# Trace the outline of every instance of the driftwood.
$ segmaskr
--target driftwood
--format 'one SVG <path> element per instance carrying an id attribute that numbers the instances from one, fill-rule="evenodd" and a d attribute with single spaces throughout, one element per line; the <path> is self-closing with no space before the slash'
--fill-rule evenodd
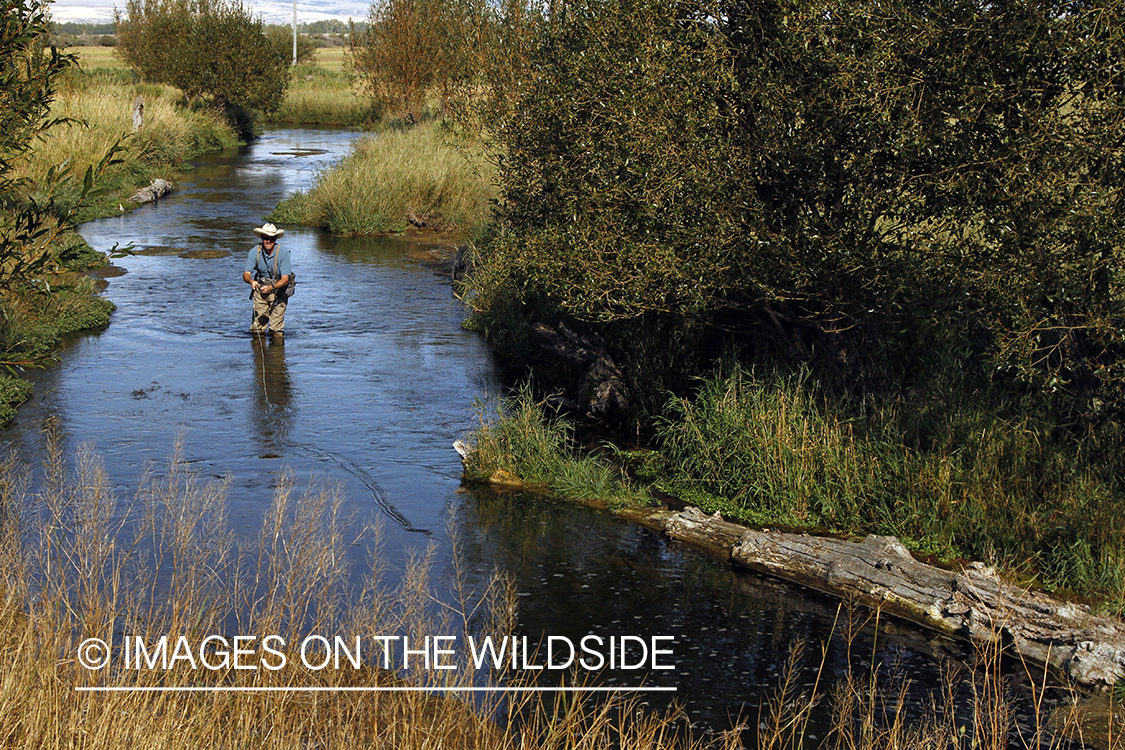
<path id="1" fill-rule="evenodd" d="M 134 101 L 132 111 L 132 128 L 133 132 L 136 132 L 143 128 L 143 123 L 144 103 L 143 96 L 137 96 Z"/>
<path id="2" fill-rule="evenodd" d="M 610 417 L 626 409 L 628 404 L 624 389 L 623 375 L 614 362 L 601 338 L 595 334 L 579 336 L 561 323 L 555 328 L 536 322 L 532 329 L 544 339 L 544 346 L 580 368 L 582 372 L 577 389 L 584 404 L 577 401 L 563 403 L 568 406 L 583 409 L 586 414 L 601 418 Z"/>
<path id="3" fill-rule="evenodd" d="M 475 258 L 472 252 L 469 244 L 462 244 L 457 249 L 451 267 L 451 275 L 454 280 L 461 280 L 472 274 L 475 269 Z"/>
<path id="4" fill-rule="evenodd" d="M 763 575 L 790 581 L 979 646 L 998 644 L 1034 668 L 1047 669 L 1083 688 L 1102 692 L 1125 680 L 1125 622 L 1094 615 L 1087 606 L 1062 601 L 1003 582 L 992 568 L 974 562 L 962 570 L 947 570 L 916 561 L 897 538 L 872 535 L 860 542 L 800 534 L 752 530 L 691 507 L 677 513 L 667 508 L 627 507 L 614 511 L 614 515 L 718 554 L 738 566 Z M 535 491 L 509 472 L 497 472 L 488 482 Z M 463 458 L 472 450 L 465 444 L 455 446 Z"/>
<path id="5" fill-rule="evenodd" d="M 171 191 L 173 187 L 170 183 L 162 179 L 156 179 L 148 186 L 137 191 L 134 195 L 129 198 L 130 202 L 141 204 L 150 202 L 155 200 Z"/>
<path id="6" fill-rule="evenodd" d="M 805 535 L 751 530 L 690 508 L 680 513 L 660 517 L 668 536 L 729 553 L 731 561 L 740 567 L 792 581 L 978 644 L 1002 643 L 1030 664 L 1049 669 L 1087 689 L 1107 689 L 1125 678 L 1125 623 L 1094 616 L 1086 606 L 1057 601 L 1045 595 L 1003 583 L 992 569 L 977 562 L 960 571 L 949 571 L 916 561 L 896 538 L 875 536 L 856 542 Z"/>

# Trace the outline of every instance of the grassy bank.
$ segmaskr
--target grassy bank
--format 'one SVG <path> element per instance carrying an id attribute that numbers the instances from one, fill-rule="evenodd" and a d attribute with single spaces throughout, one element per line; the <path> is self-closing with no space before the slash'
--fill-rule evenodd
<path id="1" fill-rule="evenodd" d="M 280 204 L 270 217 L 270 221 L 320 227 L 337 234 L 354 235 L 397 233 L 412 227 L 423 227 L 471 236 L 482 230 L 489 217 L 491 202 L 495 197 L 492 166 L 477 146 L 456 144 L 441 124 L 424 124 L 414 128 L 388 130 L 359 142 L 349 156 L 319 178 L 316 185 L 307 192 L 295 194 Z"/>
<path id="2" fill-rule="evenodd" d="M 291 82 L 284 101 L 280 109 L 268 117 L 268 122 L 287 125 L 321 125 L 360 127 L 369 126 L 377 117 L 370 100 L 357 92 L 350 77 L 341 65 L 334 66 L 318 64 L 300 65 L 293 67 Z"/>
<path id="3" fill-rule="evenodd" d="M 95 455 L 62 456 L 55 426 L 47 424 L 35 495 L 25 494 L 32 469 L 9 458 L 0 468 L 0 647 L 7 655 L 0 701 L 0 731 L 12 747 L 277 748 L 297 746 L 517 750 L 622 747 L 638 750 L 672 748 L 800 747 L 811 716 L 828 710 L 833 720 L 821 747 L 868 749 L 1062 747 L 1048 732 L 1046 714 L 1017 730 L 996 654 L 982 654 L 983 668 L 974 674 L 948 672 L 946 683 L 934 692 L 934 707 L 920 722 L 906 722 L 901 707 L 907 680 L 876 668 L 836 684 L 796 685 L 801 646 L 794 649 L 774 695 L 725 735 L 693 739 L 682 712 L 651 712 L 624 698 L 526 693 L 470 703 L 434 692 L 347 692 L 373 688 L 467 688 L 483 677 L 467 667 L 438 673 L 415 660 L 411 669 L 387 669 L 377 663 L 313 669 L 303 665 L 296 644 L 307 634 L 338 636 L 348 643 L 378 635 L 428 636 L 505 634 L 516 620 L 515 590 L 503 575 L 496 574 L 484 588 L 435 607 L 433 556 L 421 552 L 410 560 L 397 585 L 378 578 L 388 562 L 376 555 L 367 575 L 356 577 L 345 560 L 360 531 L 343 519 L 340 499 L 331 488 L 315 489 L 298 499 L 283 476 L 255 540 L 238 542 L 227 525 L 227 485 L 194 476 L 175 454 L 164 471 L 149 476 L 131 501 L 113 497 L 110 480 Z M 168 668 L 124 663 L 125 637 L 154 645 L 166 635 Z M 237 635 L 251 635 L 240 663 L 257 669 L 236 669 L 228 644 Z M 259 688 L 260 692 L 188 693 L 178 689 Z M 223 638 L 204 651 L 191 650 L 210 635 Z M 108 653 L 109 664 L 94 670 L 79 660 L 99 661 Z M 263 648 L 265 635 L 278 635 L 286 643 Z M 133 692 L 81 692 L 77 689 L 140 689 Z M 500 674 L 490 684 L 511 684 L 512 674 Z M 282 686 L 321 692 L 266 692 Z M 163 664 L 154 648 L 144 659 Z M 90 639 L 103 639 L 113 647 L 107 651 Z"/>
<path id="4" fill-rule="evenodd" d="M 118 157 L 120 162 L 111 166 L 100 179 L 94 200 L 79 210 L 77 218 L 81 220 L 116 214 L 123 208 L 133 206 L 127 199 L 139 188 L 159 177 L 173 182 L 191 159 L 203 153 L 237 145 L 237 136 L 220 115 L 210 111 L 186 109 L 179 91 L 168 87 L 132 83 L 132 74 L 122 68 L 86 68 L 70 71 L 60 83 L 51 112 L 51 117 L 65 117 L 75 121 L 55 126 L 16 167 L 15 175 L 29 179 L 41 194 L 49 187 L 42 181 L 50 167 L 65 163 L 78 173 L 87 165 L 96 164 L 116 142 L 121 141 L 124 148 Z M 60 191 L 59 208 L 64 211 L 71 209 L 80 189 L 80 179 Z M 138 95 L 144 100 L 144 126 L 134 134 L 132 128 L 133 104 Z"/>
<path id="5" fill-rule="evenodd" d="M 185 109 L 179 92 L 167 87 L 135 84 L 131 73 L 120 67 L 108 48 L 80 49 L 81 68 L 68 70 L 57 82 L 49 117 L 64 120 L 48 130 L 31 149 L 12 161 L 11 177 L 22 182 L 22 193 L 44 207 L 43 233 L 22 243 L 22 251 L 6 261 L 4 290 L 0 298 L 0 363 L 9 368 L 0 385 L 0 425 L 14 417 L 13 407 L 30 394 L 13 375 L 19 368 L 46 364 L 66 334 L 107 324 L 113 304 L 97 297 L 95 285 L 80 272 L 105 261 L 105 255 L 92 250 L 71 227 L 76 222 L 119 213 L 134 206 L 128 198 L 157 177 L 174 182 L 192 158 L 209 151 L 237 145 L 236 134 L 221 116 L 209 111 Z M 120 150 L 96 177 L 94 190 L 86 192 L 83 180 L 87 166 L 98 165 L 115 146 Z M 137 97 L 144 100 L 144 126 L 133 133 L 132 110 Z"/>
<path id="6" fill-rule="evenodd" d="M 705 379 L 692 395 L 672 397 L 654 420 L 649 451 L 581 450 L 573 438 L 573 427 L 536 402 L 527 390 L 486 419 L 472 440 L 477 450 L 467 461 L 466 476 L 485 481 L 500 471 L 561 496 L 622 503 L 651 489 L 744 523 L 859 536 L 872 533 L 897 536 L 916 553 L 945 560 L 968 558 L 995 564 L 1019 580 L 1051 591 L 1075 593 L 1099 603 L 1104 611 L 1120 614 L 1125 604 L 1125 500 L 1118 482 L 1120 467 L 1112 452 L 1092 440 L 1076 448 L 1058 437 L 1056 425 L 1026 415 L 1015 419 L 979 395 L 936 415 L 939 395 L 868 400 L 856 410 L 804 371 L 788 374 L 727 364 Z"/>
<path id="7" fill-rule="evenodd" d="M 15 375 L 22 369 L 42 366 L 51 362 L 53 354 L 68 334 L 106 325 L 115 307 L 112 302 L 98 296 L 95 282 L 75 270 L 52 275 L 50 282 L 53 289 L 12 291 L 0 296 L 0 365 L 5 368 L 0 374 L 0 425 L 5 425 L 15 417 L 17 406 L 32 395 L 31 384 Z"/>

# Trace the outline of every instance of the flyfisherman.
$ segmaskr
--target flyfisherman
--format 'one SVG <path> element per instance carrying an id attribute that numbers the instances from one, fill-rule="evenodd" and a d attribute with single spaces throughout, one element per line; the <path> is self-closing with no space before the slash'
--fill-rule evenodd
<path id="1" fill-rule="evenodd" d="M 283 336 L 285 311 L 287 302 L 286 287 L 293 278 L 289 250 L 279 248 L 278 241 L 285 232 L 271 223 L 266 223 L 252 231 L 262 239 L 248 252 L 243 279 L 251 288 L 250 298 L 253 302 L 253 316 L 250 328 L 250 333 L 261 335 L 268 331 L 276 341 Z"/>

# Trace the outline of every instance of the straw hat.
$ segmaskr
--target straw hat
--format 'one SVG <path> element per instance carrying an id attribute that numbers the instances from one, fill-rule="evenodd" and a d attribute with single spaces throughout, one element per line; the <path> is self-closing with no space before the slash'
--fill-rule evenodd
<path id="1" fill-rule="evenodd" d="M 272 223 L 265 223 L 262 227 L 254 228 L 253 232 L 261 237 L 277 239 L 284 235 L 285 230 L 279 229 Z"/>

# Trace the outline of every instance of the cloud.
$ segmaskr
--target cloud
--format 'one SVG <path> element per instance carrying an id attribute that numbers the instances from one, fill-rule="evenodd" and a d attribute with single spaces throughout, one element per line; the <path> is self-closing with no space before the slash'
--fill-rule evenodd
<path id="1" fill-rule="evenodd" d="M 337 0 L 333 2 L 314 2 L 297 0 L 297 15 L 298 23 L 329 19 L 365 21 L 371 4 L 360 1 Z M 57 21 L 96 22 L 103 23 L 112 20 L 115 4 L 99 0 L 66 0 L 51 4 L 51 17 Z M 247 2 L 246 5 L 254 15 L 271 24 L 287 24 L 293 21 L 293 2 L 262 0 L 255 2 Z M 116 7 L 123 8 L 124 0 Z"/>

